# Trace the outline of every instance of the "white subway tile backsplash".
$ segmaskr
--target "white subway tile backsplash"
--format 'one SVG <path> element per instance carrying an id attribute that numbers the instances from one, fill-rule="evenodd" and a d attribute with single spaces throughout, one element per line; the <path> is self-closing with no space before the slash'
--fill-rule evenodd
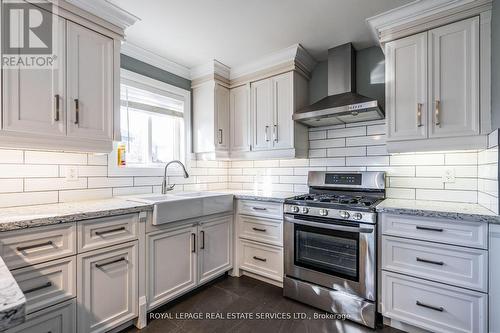
<path id="1" fill-rule="evenodd" d="M 386 129 L 387 127 L 385 123 L 383 124 L 367 126 L 367 135 L 381 135 L 386 134 Z"/>
<path id="2" fill-rule="evenodd" d="M 96 188 L 117 187 L 134 186 L 134 179 L 131 177 L 89 177 L 88 180 L 88 188 Z"/>
<path id="3" fill-rule="evenodd" d="M 349 137 L 366 136 L 366 129 L 365 125 L 360 127 L 356 127 L 340 129 L 333 129 L 328 131 L 327 133 L 327 137 L 330 138 L 345 138 Z"/>
<path id="4" fill-rule="evenodd" d="M 346 160 L 346 166 L 376 166 L 374 165 L 382 166 L 389 165 L 389 156 L 367 156 L 365 157 L 347 157 Z"/>
<path id="5" fill-rule="evenodd" d="M 295 168 L 293 174 L 297 176 L 301 176 L 308 175 L 309 171 L 327 171 L 327 167 L 304 167 L 302 168 Z M 286 174 L 289 175 L 289 174 L 290 173 Z"/>
<path id="6" fill-rule="evenodd" d="M 134 186 L 161 186 L 163 179 L 163 177 L 134 177 Z"/>
<path id="7" fill-rule="evenodd" d="M 68 164 L 87 165 L 87 154 L 79 153 L 68 153 L 56 152 L 34 151 L 25 151 L 25 162 L 23 163 L 30 164 Z"/>
<path id="8" fill-rule="evenodd" d="M 0 193 L 21 192 L 23 191 L 23 179 L 21 178 L 19 179 L 0 179 Z"/>
<path id="9" fill-rule="evenodd" d="M 58 165 L 36 165 L 14 164 L 0 164 L 0 178 L 15 178 L 54 177 L 58 177 Z"/>
<path id="10" fill-rule="evenodd" d="M 310 148 L 313 149 L 327 148 L 334 147 L 344 147 L 345 145 L 345 138 L 340 138 L 338 139 L 334 139 L 318 140 L 310 141 Z"/>
<path id="11" fill-rule="evenodd" d="M 152 193 L 152 187 L 150 186 L 144 186 L 140 187 L 121 187 L 113 188 L 112 196 L 116 196 L 125 195 L 130 195 L 145 194 Z"/>
<path id="12" fill-rule="evenodd" d="M 19 206 L 38 205 L 45 204 L 58 203 L 58 191 L 52 191 L 50 192 L 28 192 L 10 193 L 0 194 L 0 208 Z"/>
<path id="13" fill-rule="evenodd" d="M 105 188 L 101 189 L 93 189 L 71 190 L 67 190 L 59 191 L 59 202 L 68 202 L 88 200 L 101 199 L 111 198 L 113 194 L 112 188 Z M 53 192 L 56 193 L 58 192 Z"/>
<path id="14" fill-rule="evenodd" d="M 82 189 L 87 188 L 87 178 L 80 178 L 76 180 L 68 180 L 65 178 L 26 178 L 24 181 L 24 191 L 28 192 L 35 191 L 55 191 L 59 190 Z"/>
<path id="15" fill-rule="evenodd" d="M 317 158 L 326 157 L 327 155 L 327 149 L 312 149 L 310 150 L 309 151 L 309 158 Z"/>
<path id="16" fill-rule="evenodd" d="M 478 161 L 478 156 L 477 152 L 472 152 L 470 153 L 449 153 L 445 154 L 445 164 L 448 165 L 477 165 Z"/>
<path id="17" fill-rule="evenodd" d="M 107 175 L 107 170 L 108 172 L 107 166 L 77 166 L 76 167 L 78 171 L 78 176 L 81 177 L 106 177 Z M 73 168 L 76 166 L 61 165 L 59 167 L 59 176 L 62 177 L 66 177 L 69 168 Z"/>
<path id="18" fill-rule="evenodd" d="M 407 199 L 414 200 L 415 198 L 415 191 L 417 190 L 410 188 L 393 188 L 391 187 L 386 189 L 386 197 L 388 198 Z"/>
<path id="19" fill-rule="evenodd" d="M 478 166 L 416 166 L 416 177 L 442 177 L 448 169 L 453 169 L 454 173 L 456 177 L 465 177 L 476 178 L 478 174 Z"/>
<path id="20" fill-rule="evenodd" d="M 345 158 L 343 157 L 341 158 L 328 158 L 310 159 L 309 164 L 309 165 L 313 167 L 322 166 L 326 167 L 331 166 L 345 166 Z"/>
<path id="21" fill-rule="evenodd" d="M 254 161 L 254 166 L 252 167 L 259 168 L 266 168 L 279 167 L 279 160 L 262 160 L 258 161 Z"/>
<path id="22" fill-rule="evenodd" d="M 420 189 L 416 189 L 416 199 L 419 200 L 449 201 L 454 202 L 477 203 L 477 191 L 471 191 L 449 190 L 436 190 Z"/>
<path id="23" fill-rule="evenodd" d="M 368 166 L 367 171 L 381 171 L 386 172 L 386 175 L 392 177 L 392 176 L 409 177 L 415 177 L 415 166 L 376 166 L 374 167 L 369 167 Z"/>
<path id="24" fill-rule="evenodd" d="M 365 154 L 369 156 L 372 155 L 389 155 L 389 154 L 385 145 L 380 145 L 382 146 L 369 146 L 365 149 L 367 149 L 367 154 Z"/>
<path id="25" fill-rule="evenodd" d="M 294 167 L 309 166 L 309 160 L 307 159 L 289 159 L 287 160 L 280 160 L 280 167 Z"/>
<path id="26" fill-rule="evenodd" d="M 390 161 L 391 165 L 431 165 L 433 166 L 444 165 L 444 154 L 397 154 L 390 156 Z"/>
<path id="27" fill-rule="evenodd" d="M 346 138 L 346 146 L 363 146 L 380 145 L 385 144 L 385 135 L 374 135 L 372 136 L 366 136 L 356 137 Z"/>
<path id="28" fill-rule="evenodd" d="M 102 165 L 107 166 L 108 164 L 108 155 L 106 154 L 88 154 L 87 160 L 88 158 L 88 165 Z"/>
<path id="29" fill-rule="evenodd" d="M 419 189 L 417 188 L 426 189 L 444 189 L 444 184 L 440 178 L 421 178 L 399 177 L 390 177 L 389 186 L 396 188 L 412 188 Z"/>
<path id="30" fill-rule="evenodd" d="M 14 163 L 20 164 L 24 163 L 24 155 L 22 150 L 14 150 L 0 149 L 0 163 Z"/>
<path id="31" fill-rule="evenodd" d="M 306 175 L 304 176 L 279 176 L 279 182 L 283 184 L 307 184 L 307 177 Z"/>
<path id="32" fill-rule="evenodd" d="M 330 157 L 334 157 L 355 156 L 366 156 L 367 148 L 365 147 L 344 147 L 340 148 L 331 148 L 327 150 L 327 156 Z"/>
<path id="33" fill-rule="evenodd" d="M 325 130 L 321 131 L 310 131 L 309 134 L 309 140 L 319 140 L 326 139 L 327 137 L 327 131 L 323 131 Z"/>

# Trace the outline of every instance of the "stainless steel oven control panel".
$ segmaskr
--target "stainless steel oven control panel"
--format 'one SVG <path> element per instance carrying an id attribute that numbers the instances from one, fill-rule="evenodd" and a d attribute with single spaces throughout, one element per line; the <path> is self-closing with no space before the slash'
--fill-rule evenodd
<path id="1" fill-rule="evenodd" d="M 323 217 L 332 219 L 349 221 L 354 222 L 370 223 L 375 224 L 376 222 L 376 213 L 368 212 L 363 212 L 351 210 L 335 209 L 316 207 L 302 206 L 298 205 L 284 204 L 284 213 L 289 213 L 289 214 L 310 216 Z"/>

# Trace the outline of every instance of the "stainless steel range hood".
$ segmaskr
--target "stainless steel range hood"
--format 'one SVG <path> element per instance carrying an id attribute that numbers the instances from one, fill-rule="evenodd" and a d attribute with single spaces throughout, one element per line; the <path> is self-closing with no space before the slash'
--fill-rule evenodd
<path id="1" fill-rule="evenodd" d="M 328 96 L 311 105 L 300 110 L 293 115 L 293 119 L 306 125 L 311 127 L 341 124 L 382 119 L 385 117 L 385 113 L 379 105 L 377 100 L 356 93 L 355 51 L 351 43 L 348 43 L 328 50 Z"/>

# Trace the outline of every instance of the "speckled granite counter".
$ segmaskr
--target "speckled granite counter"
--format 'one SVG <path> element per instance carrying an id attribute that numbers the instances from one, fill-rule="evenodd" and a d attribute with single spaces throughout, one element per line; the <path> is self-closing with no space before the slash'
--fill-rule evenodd
<path id="1" fill-rule="evenodd" d="M 14 326 L 18 325 L 24 322 L 25 318 L 25 308 L 26 300 L 24 295 L 7 267 L 0 257 L 0 332 Z"/>
<path id="2" fill-rule="evenodd" d="M 272 202 L 283 203 L 286 199 L 297 195 L 297 193 L 287 192 L 269 192 L 259 191 L 237 190 L 233 190 L 227 189 L 229 190 L 219 190 L 214 192 L 224 193 L 228 193 L 233 194 L 236 199 L 247 200 L 263 201 Z"/>
<path id="3" fill-rule="evenodd" d="M 29 206 L 6 208 L 0 209 L 0 232 L 26 228 L 56 224 L 109 216 L 138 212 L 153 209 L 152 205 L 129 201 L 122 199 L 115 198 L 109 199 L 75 202 L 64 203 L 44 205 Z"/>
<path id="4" fill-rule="evenodd" d="M 386 199 L 376 207 L 378 212 L 384 212 L 396 214 L 402 214 L 425 217 L 433 217 L 482 222 L 493 223 L 500 223 L 500 216 L 477 204 L 457 203 L 436 201 L 414 200 L 392 199 Z"/>

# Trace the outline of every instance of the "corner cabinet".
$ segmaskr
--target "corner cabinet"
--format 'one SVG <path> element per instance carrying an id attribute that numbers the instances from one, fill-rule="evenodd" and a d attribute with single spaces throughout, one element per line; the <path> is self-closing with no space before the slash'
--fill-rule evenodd
<path id="1" fill-rule="evenodd" d="M 480 34 L 480 18 L 477 16 L 404 38 L 389 42 L 385 45 L 386 61 L 386 95 L 387 135 L 388 151 L 395 152 L 430 150 L 485 148 L 487 132 L 482 133 L 481 128 L 488 129 L 487 123 L 481 127 L 481 121 L 488 122 L 489 118 L 481 119 L 480 100 L 480 50 L 479 46 Z"/>
<path id="2" fill-rule="evenodd" d="M 225 159 L 257 159 L 307 157 L 308 153 L 308 131 L 306 127 L 292 120 L 293 113 L 308 104 L 308 78 L 303 74 L 295 70 L 271 76 L 266 78 L 232 86 L 217 80 L 193 84 L 193 140 L 194 152 L 198 158 Z"/>
<path id="3" fill-rule="evenodd" d="M 115 88 L 119 83 L 119 59 L 121 35 L 115 31 L 101 27 L 82 17 L 77 17 L 66 11 L 60 10 L 57 15 L 53 14 L 54 36 L 57 40 L 53 44 L 53 51 L 56 61 L 52 68 L 39 68 L 33 69 L 2 67 L 2 79 L 1 86 L 3 98 L 1 103 L 0 144 L 5 147 L 36 149 L 50 149 L 92 152 L 108 152 L 112 150 L 112 143 L 115 126 L 119 126 L 119 90 Z"/>

